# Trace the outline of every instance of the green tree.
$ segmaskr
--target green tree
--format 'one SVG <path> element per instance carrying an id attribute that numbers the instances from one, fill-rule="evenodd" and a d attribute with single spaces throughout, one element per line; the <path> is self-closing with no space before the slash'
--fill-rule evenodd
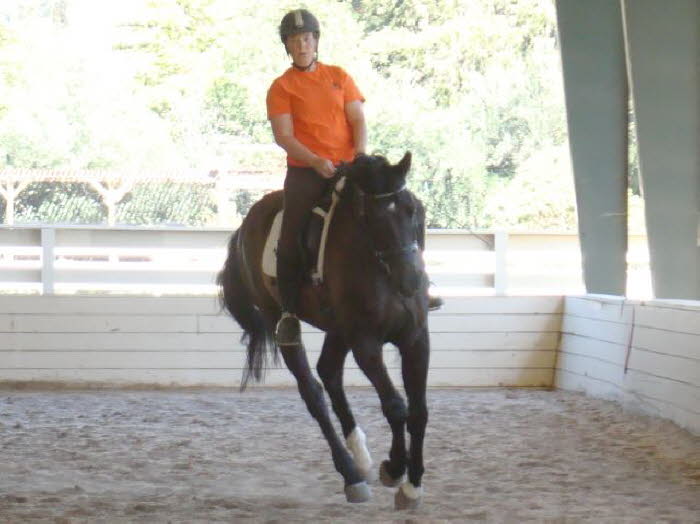
<path id="1" fill-rule="evenodd" d="M 215 214 L 215 206 L 211 194 L 211 187 L 199 184 L 188 184 L 172 182 L 139 183 L 118 206 L 117 217 L 118 223 L 131 224 L 194 226 L 206 225 Z"/>
<path id="2" fill-rule="evenodd" d="M 251 164 L 241 145 L 273 143 L 264 105 L 267 86 L 290 64 L 276 32 L 284 12 L 299 6 L 296 1 L 154 0 L 149 2 L 97 3 L 90 0 L 6 0 L 0 6 L 0 166 L 150 171 L 192 167 L 210 170 Z M 320 60 L 341 65 L 355 77 L 366 98 L 371 148 L 397 161 L 407 149 L 415 154 L 410 185 L 426 203 L 430 227 L 485 227 L 514 221 L 509 209 L 492 204 L 532 175 L 532 161 L 551 166 L 566 138 L 553 0 L 401 0 L 353 0 L 349 2 L 307 1 L 303 4 L 321 19 Z M 211 216 L 207 203 L 168 214 L 166 205 L 180 206 L 173 200 L 155 206 L 144 193 L 123 204 L 126 221 L 199 223 Z M 570 216 L 567 204 L 557 210 L 521 216 L 539 227 L 562 227 L 555 213 Z M 537 193 L 551 186 L 531 186 L 534 202 L 547 200 Z M 569 173 L 558 169 L 548 174 L 565 183 Z M 193 202 L 200 198 L 194 186 L 182 186 Z M 269 163 L 262 158 L 251 170 L 269 170 Z"/>
<path id="3" fill-rule="evenodd" d="M 86 184 L 80 183 L 37 182 L 30 184 L 22 193 L 16 204 L 15 222 L 19 224 L 24 223 L 77 224 L 99 224 L 104 223 L 106 216 L 105 210 L 100 202 L 99 195 Z"/>

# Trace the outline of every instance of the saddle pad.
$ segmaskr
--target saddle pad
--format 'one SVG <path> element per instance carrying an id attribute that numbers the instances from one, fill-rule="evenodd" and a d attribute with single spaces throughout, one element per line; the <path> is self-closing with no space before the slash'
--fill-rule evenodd
<path id="1" fill-rule="evenodd" d="M 317 283 L 323 282 L 323 269 L 325 249 L 330 223 L 334 214 L 335 208 L 339 199 L 339 193 L 343 189 L 345 182 L 345 177 L 343 176 L 336 182 L 335 189 L 331 196 L 331 201 L 329 209 L 327 211 L 317 206 L 312 211 L 323 218 L 323 224 L 320 241 L 316 255 L 317 258 L 315 266 L 312 270 L 312 280 Z M 276 214 L 267 237 L 263 251 L 262 262 L 262 270 L 264 274 L 270 277 L 277 277 L 277 262 L 276 251 L 281 229 L 283 213 L 283 209 Z"/>
<path id="2" fill-rule="evenodd" d="M 280 210 L 276 215 L 271 226 L 268 236 L 265 243 L 262 259 L 262 267 L 263 273 L 271 277 L 277 277 L 277 263 L 276 250 L 278 241 L 280 234 L 283 214 L 283 210 Z"/>

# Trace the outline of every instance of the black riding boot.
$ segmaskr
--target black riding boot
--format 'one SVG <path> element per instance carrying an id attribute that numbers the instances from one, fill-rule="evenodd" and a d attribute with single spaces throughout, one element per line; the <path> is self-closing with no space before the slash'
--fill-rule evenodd
<path id="1" fill-rule="evenodd" d="M 298 310 L 299 297 L 301 286 L 301 280 L 299 272 L 292 261 L 281 259 L 278 254 L 277 273 L 278 285 L 283 311 L 282 315 L 277 324 L 275 335 L 276 341 L 279 346 L 294 345 L 299 345 L 301 342 L 300 331 L 300 323 L 296 315 Z"/>
<path id="2" fill-rule="evenodd" d="M 435 311 L 441 308 L 444 304 L 444 300 L 439 296 L 431 295 L 429 293 L 428 300 L 428 311 Z M 416 230 L 419 247 L 422 254 L 425 250 L 425 231 L 424 218 L 423 218 L 420 225 Z M 426 279 L 428 279 L 427 272 L 426 274 Z"/>
<path id="3" fill-rule="evenodd" d="M 276 329 L 277 345 L 293 345 L 300 344 L 300 326 L 297 318 L 299 297 L 303 275 L 303 264 L 301 258 L 300 238 L 313 207 L 327 189 L 328 181 L 317 174 L 313 168 L 289 166 L 284 184 L 284 212 L 277 252 L 277 271 L 279 290 L 284 311 Z"/>
<path id="4" fill-rule="evenodd" d="M 434 311 L 440 309 L 444 304 L 444 300 L 439 296 L 429 295 L 428 298 L 428 308 L 430 311 Z"/>

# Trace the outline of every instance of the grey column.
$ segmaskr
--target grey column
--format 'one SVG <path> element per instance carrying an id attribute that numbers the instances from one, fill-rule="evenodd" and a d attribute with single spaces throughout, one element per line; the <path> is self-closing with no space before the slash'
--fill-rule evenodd
<path id="1" fill-rule="evenodd" d="M 628 95 L 621 7 L 618 0 L 557 0 L 556 5 L 561 52 L 571 154 L 575 181 L 584 280 L 588 293 L 624 295 L 626 286 L 628 130 Z"/>
<path id="2" fill-rule="evenodd" d="M 700 56 L 700 0 L 623 0 L 628 62 L 637 124 L 640 164 L 651 260 L 652 279 L 655 296 L 662 298 L 700 299 L 700 265 L 697 245 L 700 191 L 700 84 L 698 71 Z"/>

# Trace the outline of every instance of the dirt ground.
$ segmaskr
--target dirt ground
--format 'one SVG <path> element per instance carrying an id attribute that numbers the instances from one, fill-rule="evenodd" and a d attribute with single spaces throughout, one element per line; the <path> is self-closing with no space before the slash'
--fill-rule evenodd
<path id="1" fill-rule="evenodd" d="M 326 443 L 293 389 L 254 389 L 242 394 L 235 390 L 147 390 L 35 391 L 0 389 L 0 522 L 106 523 L 303 522 L 471 522 L 700 522 L 700 439 L 664 420 L 626 413 L 616 404 L 561 391 L 451 389 L 429 390 L 430 418 L 426 441 L 425 497 L 421 508 L 407 512 L 393 510 L 394 490 L 374 483 L 372 501 L 362 504 L 346 504 L 341 477 L 334 470 Z M 377 465 L 387 454 L 391 437 L 373 390 L 349 389 L 349 397 Z"/>

